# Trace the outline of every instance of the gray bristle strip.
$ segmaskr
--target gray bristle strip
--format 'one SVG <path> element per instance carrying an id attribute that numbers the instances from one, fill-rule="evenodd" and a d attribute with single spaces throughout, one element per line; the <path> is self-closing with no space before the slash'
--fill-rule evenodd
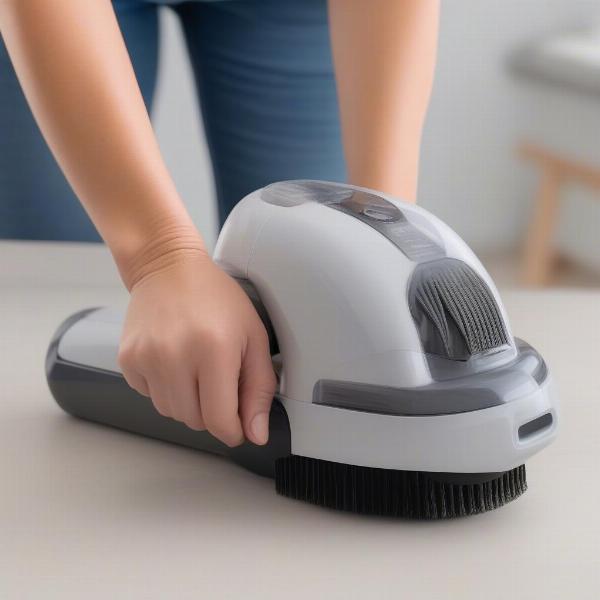
<path id="1" fill-rule="evenodd" d="M 481 513 L 498 508 L 519 497 L 527 489 L 526 474 L 524 464 L 504 473 L 490 474 L 490 479 L 477 483 L 460 483 L 460 474 L 454 474 L 455 482 L 435 479 L 437 474 L 413 471 L 399 471 L 349 465 L 291 455 L 276 460 L 276 489 L 280 494 L 322 506 L 364 514 L 400 517 L 415 519 L 445 519 Z"/>
<path id="2" fill-rule="evenodd" d="M 446 349 L 449 350 L 449 338 L 447 316 L 451 317 L 462 335 L 470 354 L 476 354 L 508 343 L 508 335 L 498 306 L 492 293 L 478 275 L 469 266 L 462 264 L 455 264 L 433 273 L 420 284 L 417 294 L 418 301 L 437 329 Z"/>

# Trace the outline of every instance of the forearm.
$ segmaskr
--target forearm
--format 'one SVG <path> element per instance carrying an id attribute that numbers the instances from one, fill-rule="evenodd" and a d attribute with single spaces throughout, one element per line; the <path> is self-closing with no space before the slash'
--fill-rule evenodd
<path id="1" fill-rule="evenodd" d="M 168 252 L 170 247 L 201 247 L 202 243 L 181 201 L 162 159 L 110 1 L 101 0 L 0 0 L 0 29 L 26 96 L 44 136 L 70 183 L 113 253 L 126 283 L 130 286 L 137 263 L 158 256 L 163 248 Z"/>
<path id="2" fill-rule="evenodd" d="M 431 91 L 436 56 L 439 5 L 437 0 L 329 0 L 329 14 L 332 49 L 336 76 L 345 155 L 351 183 L 380 190 L 414 202 L 416 198 L 421 133 Z"/>

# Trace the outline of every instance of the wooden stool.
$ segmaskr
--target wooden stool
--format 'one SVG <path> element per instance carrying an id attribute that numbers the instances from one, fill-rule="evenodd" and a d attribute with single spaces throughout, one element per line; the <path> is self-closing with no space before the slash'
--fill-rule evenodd
<path id="1" fill-rule="evenodd" d="M 553 247 L 553 241 L 557 220 L 561 186 L 566 182 L 576 182 L 600 191 L 600 169 L 559 156 L 537 144 L 525 143 L 518 148 L 520 156 L 535 163 L 540 170 L 540 181 L 532 217 L 526 238 L 522 268 L 522 282 L 531 286 L 542 286 L 548 283 L 555 258 L 555 251 Z"/>

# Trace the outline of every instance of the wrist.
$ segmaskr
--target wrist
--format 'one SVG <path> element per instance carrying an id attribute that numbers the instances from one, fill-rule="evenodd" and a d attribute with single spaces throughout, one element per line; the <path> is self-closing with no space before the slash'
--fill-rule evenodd
<path id="1" fill-rule="evenodd" d="M 182 261 L 194 258 L 209 258 L 205 245 L 199 233 L 192 223 L 163 223 L 140 240 L 136 240 L 128 249 L 123 249 L 118 253 L 114 253 L 116 262 L 123 281 L 129 291 L 143 280 L 156 273 L 165 270 Z"/>

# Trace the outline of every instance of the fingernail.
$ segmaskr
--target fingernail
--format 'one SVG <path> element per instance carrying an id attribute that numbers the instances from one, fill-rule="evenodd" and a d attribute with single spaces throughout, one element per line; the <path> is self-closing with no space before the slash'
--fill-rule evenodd
<path id="1" fill-rule="evenodd" d="M 251 430 L 255 439 L 257 443 L 261 444 L 265 444 L 268 440 L 269 428 L 269 418 L 267 413 L 259 413 L 252 419 L 251 424 Z"/>

